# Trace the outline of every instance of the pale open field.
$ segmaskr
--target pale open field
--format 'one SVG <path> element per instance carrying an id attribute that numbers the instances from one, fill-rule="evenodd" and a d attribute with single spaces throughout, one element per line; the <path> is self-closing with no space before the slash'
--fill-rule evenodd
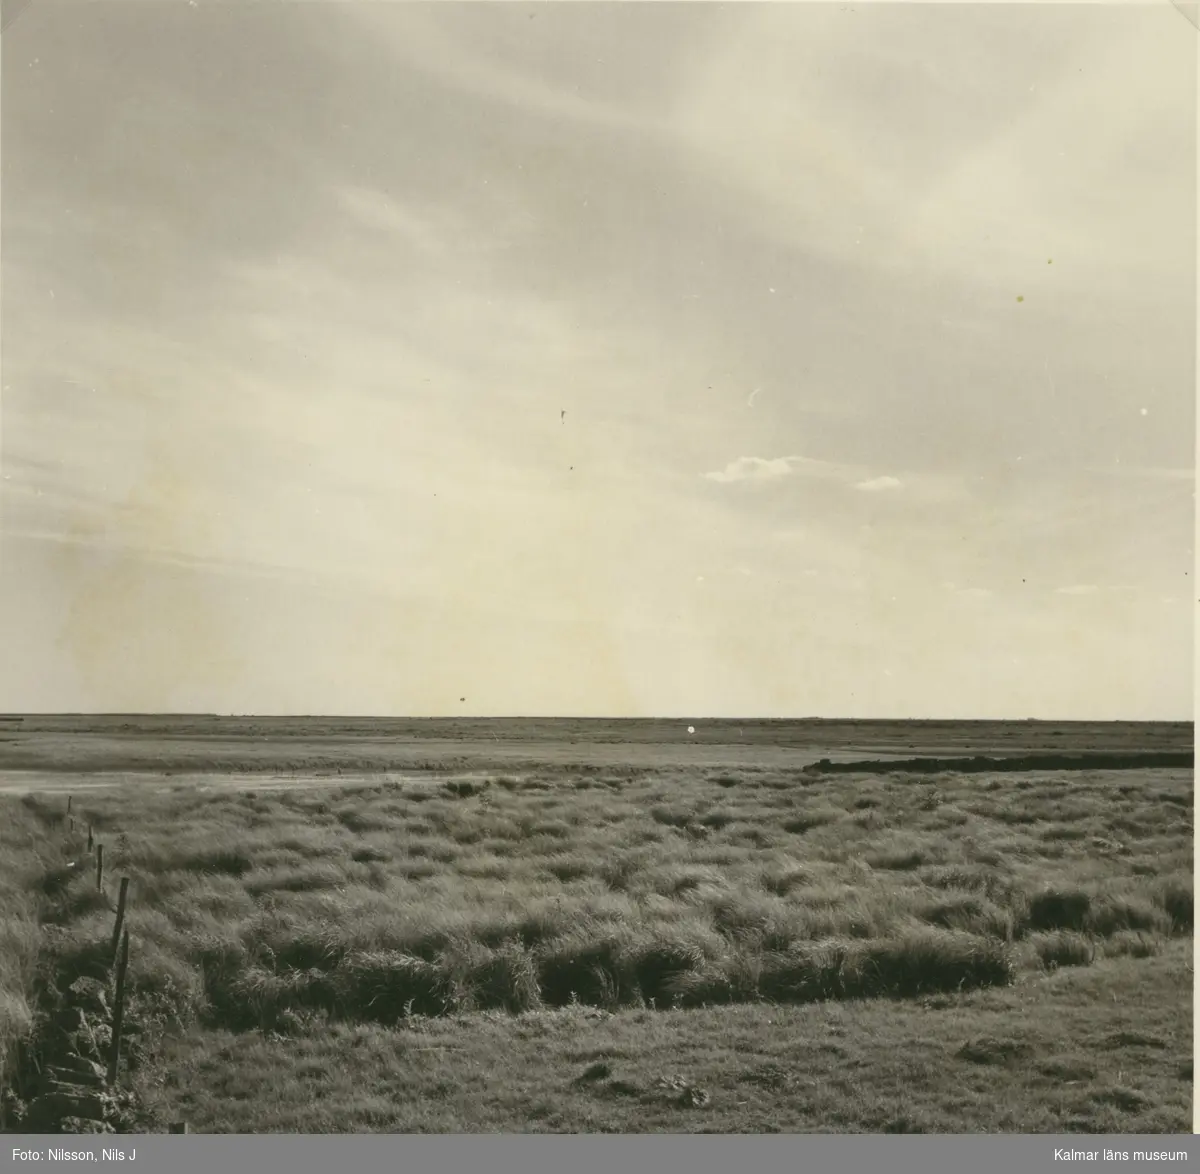
<path id="1" fill-rule="evenodd" d="M 433 723 L 243 722 L 106 719 L 79 731 L 66 719 L 26 719 L 0 732 L 4 918 L 3 1006 L 9 1051 L 9 1124 L 21 1122 L 24 1073 L 47 1042 L 59 991 L 95 963 L 111 932 L 115 878 L 130 876 L 131 1032 L 120 1123 L 150 1129 L 183 1118 L 197 1131 L 842 1131 L 847 1130 L 1167 1132 L 1191 1130 L 1193 777 L 1190 767 L 834 773 L 805 771 L 817 759 L 1190 751 L 1191 727 L 832 723 L 685 723 Z M 108 893 L 95 892 L 82 837 L 88 823 L 106 846 Z M 64 790 L 73 796 L 74 833 L 66 828 Z"/>

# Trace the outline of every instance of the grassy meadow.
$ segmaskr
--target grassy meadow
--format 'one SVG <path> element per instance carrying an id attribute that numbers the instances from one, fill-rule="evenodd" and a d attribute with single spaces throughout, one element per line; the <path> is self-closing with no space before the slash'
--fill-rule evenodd
<path id="1" fill-rule="evenodd" d="M 39 938 L 39 902 L 38 883 L 48 867 L 66 862 L 56 852 L 43 820 L 28 807 L 9 801 L 0 820 L 0 1088 L 11 1088 L 16 1078 L 17 1057 L 20 1044 L 31 1035 L 34 1025 L 34 1008 Z M 0 1130 L 5 1126 L 4 1118 L 0 1118 Z"/>
<path id="2" fill-rule="evenodd" d="M 116 878 L 130 876 L 129 1072 L 143 1129 L 185 1117 L 194 1131 L 983 1131 L 1190 1132 L 1192 1097 L 1192 772 L 1183 770 L 915 776 L 806 775 L 797 770 L 556 768 L 510 775 L 372 781 L 362 785 L 199 789 L 159 779 L 77 798 L 73 840 L 57 794 L 2 799 L 0 887 L 6 899 L 0 953 L 0 1034 L 19 1111 L 19 1056 L 36 1054 L 38 1016 L 53 1010 L 54 991 L 93 968 L 110 938 Z M 96 893 L 79 831 L 89 821 L 104 844 L 110 893 Z"/>

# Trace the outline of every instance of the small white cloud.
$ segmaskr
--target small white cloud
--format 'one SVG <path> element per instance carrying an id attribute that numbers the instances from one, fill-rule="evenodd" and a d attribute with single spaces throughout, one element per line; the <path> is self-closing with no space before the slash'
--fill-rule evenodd
<path id="1" fill-rule="evenodd" d="M 856 483 L 855 488 L 864 491 L 872 492 L 896 489 L 902 487 L 902 482 L 895 477 L 887 476 L 883 476 Z"/>
<path id="2" fill-rule="evenodd" d="M 1094 594 L 1099 592 L 1100 588 L 1096 585 L 1092 584 L 1082 584 L 1080 585 L 1063 586 L 1056 589 L 1056 593 L 1060 594 L 1077 596 Z"/>
<path id="3" fill-rule="evenodd" d="M 797 455 L 773 458 L 741 457 L 729 463 L 724 469 L 704 474 L 705 478 L 724 483 L 751 480 L 769 480 L 793 474 L 808 478 L 828 480 L 845 483 L 862 474 L 863 470 L 839 463 Z"/>
<path id="4" fill-rule="evenodd" d="M 791 473 L 793 458 L 785 457 L 771 459 L 755 457 L 741 457 L 727 465 L 725 469 L 705 474 L 707 479 L 723 483 L 728 483 L 749 480 L 757 481 L 774 479 Z"/>

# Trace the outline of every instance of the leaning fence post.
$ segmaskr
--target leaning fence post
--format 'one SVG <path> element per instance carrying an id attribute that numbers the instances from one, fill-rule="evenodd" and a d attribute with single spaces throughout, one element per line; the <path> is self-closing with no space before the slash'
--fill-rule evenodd
<path id="1" fill-rule="evenodd" d="M 102 891 L 103 885 L 103 844 L 97 844 L 96 886 L 97 891 Z"/>
<path id="2" fill-rule="evenodd" d="M 129 880 L 128 876 L 122 876 L 120 883 L 118 902 L 110 952 L 111 959 L 114 963 L 117 958 L 117 953 L 124 921 Z"/>
<path id="3" fill-rule="evenodd" d="M 108 1086 L 115 1086 L 118 1072 L 123 1021 L 126 970 L 128 965 L 129 949 L 129 933 L 125 931 L 122 938 L 120 958 L 117 967 L 111 1047 L 107 1078 Z"/>
<path id="4" fill-rule="evenodd" d="M 92 826 L 89 823 L 88 828 L 87 849 L 89 853 L 93 851 L 94 847 L 94 839 Z"/>

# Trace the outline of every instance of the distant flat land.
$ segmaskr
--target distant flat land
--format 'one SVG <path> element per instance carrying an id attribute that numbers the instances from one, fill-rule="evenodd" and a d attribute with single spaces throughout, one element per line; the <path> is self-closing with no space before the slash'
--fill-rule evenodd
<path id="1" fill-rule="evenodd" d="M 549 764 L 653 769 L 669 766 L 802 768 L 826 757 L 834 763 L 865 759 L 989 756 L 1174 753 L 1192 755 L 1193 723 L 985 721 L 980 722 L 690 719 L 634 719 L 246 717 L 195 715 L 15 715 L 0 717 L 0 772 L 381 773 L 392 771 L 466 771 L 532 768 Z"/>
<path id="2" fill-rule="evenodd" d="M 60 1004 L 110 954 L 116 882 L 129 878 L 128 1114 L 114 1123 L 133 1133 L 185 1119 L 193 1132 L 682 1132 L 847 1131 L 1184 1133 L 1192 1117 L 1193 785 L 1191 724 L 1107 723 L 113 717 L 0 718 L 0 896 L 8 913 L 0 964 L 0 1082 L 15 1086 L 21 1126 L 45 1124 L 44 1077 L 61 1062 Z M 104 1060 L 81 1026 L 66 1042 L 79 1058 Z M 94 831 L 107 874 L 98 890 L 87 837 Z"/>

